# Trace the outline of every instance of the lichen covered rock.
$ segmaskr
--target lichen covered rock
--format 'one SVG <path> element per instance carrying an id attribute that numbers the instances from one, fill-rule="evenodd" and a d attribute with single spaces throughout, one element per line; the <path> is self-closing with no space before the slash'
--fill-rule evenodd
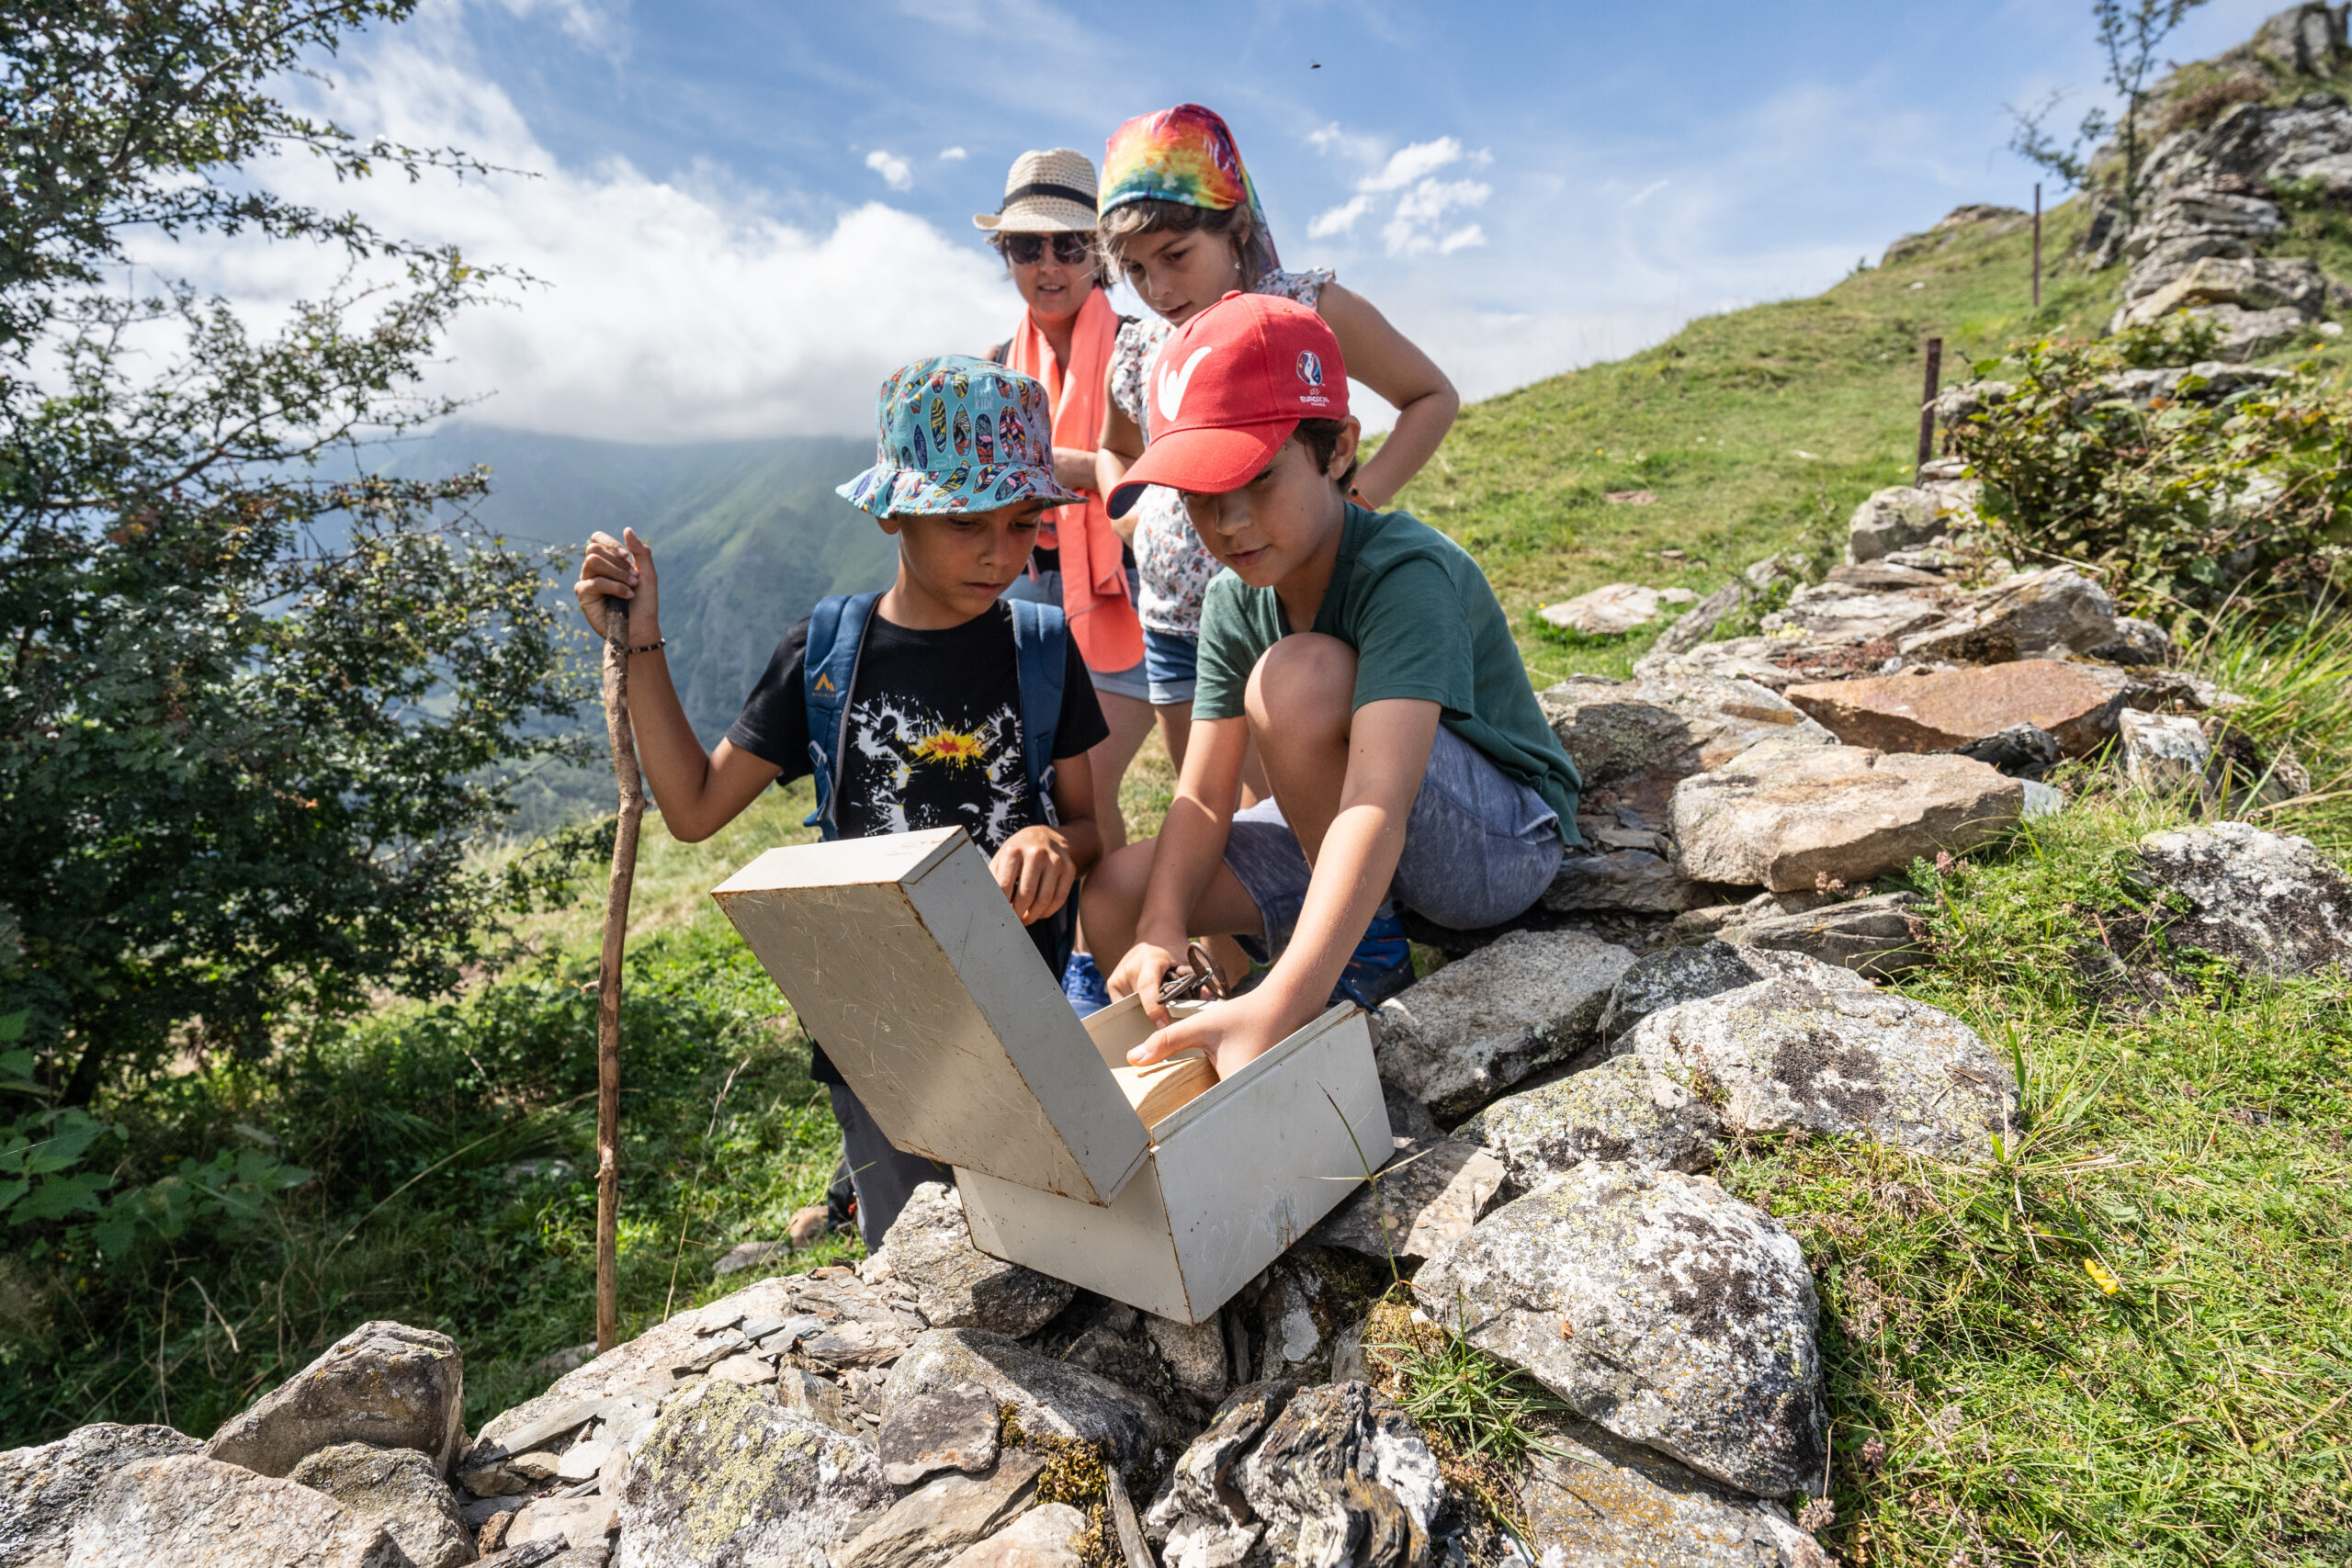
<path id="1" fill-rule="evenodd" d="M 1625 1441 L 1589 1422 L 1571 1418 L 1548 1427 L 1542 1436 L 1553 1450 L 1533 1459 L 1517 1494 L 1530 1535 L 1557 1568 L 1831 1568 L 1832 1561 L 1812 1536 L 1796 1526 L 1782 1505 L 1744 1495 L 1654 1451 Z"/>
<path id="2" fill-rule="evenodd" d="M 26 1568 L 52 1562 L 62 1553 L 74 1522 L 96 1491 L 113 1473 L 139 1461 L 195 1453 L 200 1446 L 197 1439 L 164 1426 L 98 1423 L 80 1427 L 53 1442 L 0 1452 L 0 1568 Z"/>
<path id="3" fill-rule="evenodd" d="M 2328 863 L 2306 839 L 2267 832 L 2244 822 L 2223 821 L 2201 827 L 2154 833 L 2143 840 L 2132 874 L 2144 888 L 2169 896 L 2188 907 L 2166 918 L 2167 940 L 2278 977 L 2309 973 L 2332 964 L 2352 965 L 2352 879 Z"/>
<path id="4" fill-rule="evenodd" d="M 748 1568 L 770 1562 L 801 1564 L 844 1541 L 867 1514 L 888 1507 L 896 1497 L 872 1451 L 825 1426 L 772 1404 L 752 1390 L 708 1381 L 680 1394 L 663 1412 L 635 1454 L 621 1487 L 616 1568 Z"/>
<path id="5" fill-rule="evenodd" d="M 1778 1224 L 1703 1178 L 1587 1163 L 1495 1213 L 1418 1274 L 1412 1287 L 1425 1310 L 1481 1348 L 1527 1371 L 1575 1410 L 1620 1436 L 1657 1450 L 1741 1490 L 1775 1497 L 1817 1483 L 1826 1456 L 1824 1380 L 1815 1341 L 1819 1303 L 1798 1243 Z"/>
<path id="6" fill-rule="evenodd" d="M 1623 1042 L 1646 1069 L 1691 1086 L 1713 1104 L 1726 1130 L 1762 1133 L 1794 1129 L 1869 1138 L 1906 1152 L 1959 1163 L 1991 1159 L 1994 1135 L 2013 1135 L 2018 1091 L 2009 1069 L 1972 1030 L 1942 1010 L 1893 993 L 1820 984 L 1809 974 L 1785 975 L 1649 1015 Z"/>
<path id="7" fill-rule="evenodd" d="M 1589 1160 L 1623 1163 L 1645 1169 L 1702 1170 L 1711 1166 L 1721 1126 L 1715 1111 L 1687 1085 L 1629 1056 L 1618 1056 L 1597 1066 L 1496 1100 L 1456 1131 L 1459 1139 L 1486 1145 L 1499 1157 L 1514 1189 L 1530 1190 L 1545 1179 Z"/>
<path id="8" fill-rule="evenodd" d="M 429 1459 L 413 1450 L 386 1449 L 356 1443 L 337 1445 L 312 1453 L 296 1467 L 289 1479 L 336 1500 L 360 1520 L 380 1519 L 414 1568 L 457 1568 L 475 1561 L 474 1537 L 459 1517 L 452 1494 Z"/>

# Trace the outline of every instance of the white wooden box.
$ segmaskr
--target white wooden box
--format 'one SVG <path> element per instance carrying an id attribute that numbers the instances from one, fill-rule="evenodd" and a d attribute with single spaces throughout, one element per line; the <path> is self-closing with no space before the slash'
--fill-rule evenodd
<path id="1" fill-rule="evenodd" d="M 1363 1174 L 1359 1147 L 1377 1163 L 1392 1145 L 1365 1016 L 1342 1003 L 1146 1131 L 1110 1075 L 1152 1027 L 1135 997 L 1078 1021 L 966 832 L 956 829 L 768 851 L 714 891 L 714 896 L 891 1143 L 954 1167 L 976 1244 L 985 1250 L 1182 1323 L 1202 1322 L 1345 1197 Z"/>

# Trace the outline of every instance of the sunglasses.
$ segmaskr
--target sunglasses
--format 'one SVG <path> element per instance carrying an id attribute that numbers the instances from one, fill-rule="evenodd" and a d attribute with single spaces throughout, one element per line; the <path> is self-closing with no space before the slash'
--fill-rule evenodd
<path id="1" fill-rule="evenodd" d="M 1049 235 L 1035 233 L 1014 233 L 1002 236 L 1004 252 L 1012 262 L 1021 265 L 1035 265 L 1040 260 L 1049 238 L 1055 260 L 1064 265 L 1074 265 L 1087 260 L 1093 248 L 1091 236 L 1081 232 L 1064 231 Z"/>

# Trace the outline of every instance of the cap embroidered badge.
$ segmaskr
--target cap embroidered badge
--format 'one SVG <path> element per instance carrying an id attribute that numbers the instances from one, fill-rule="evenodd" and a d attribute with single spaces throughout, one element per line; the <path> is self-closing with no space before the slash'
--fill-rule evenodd
<path id="1" fill-rule="evenodd" d="M 1348 416 L 1347 371 L 1337 341 L 1318 313 L 1278 296 L 1230 293 L 1194 318 L 1163 346 L 1152 375 L 1151 396 L 1159 417 L 1147 450 L 1107 499 L 1111 516 L 1123 516 L 1148 485 L 1159 484 L 1198 494 L 1228 492 L 1253 479 L 1304 418 L 1341 419 Z"/>
<path id="2" fill-rule="evenodd" d="M 1045 388 L 1034 378 L 968 355 L 949 355 L 919 360 L 891 374 L 877 393 L 878 446 L 875 465 L 836 491 L 853 504 L 876 516 L 985 511 L 1033 497 L 1054 505 L 1085 499 L 1057 483 L 1052 468 L 1051 413 Z"/>

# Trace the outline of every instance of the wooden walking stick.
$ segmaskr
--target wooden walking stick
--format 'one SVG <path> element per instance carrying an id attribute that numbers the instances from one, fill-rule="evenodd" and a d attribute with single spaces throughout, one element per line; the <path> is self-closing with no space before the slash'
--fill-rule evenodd
<path id="1" fill-rule="evenodd" d="M 628 715 L 627 683 L 628 652 L 628 611 L 624 600 L 605 599 L 606 628 L 603 672 L 603 692 L 609 739 L 620 799 L 602 942 L 598 1012 L 598 1066 L 596 1272 L 596 1346 L 600 1354 L 615 1346 L 618 1325 L 616 1269 L 620 1012 L 624 945 L 644 796 Z"/>

